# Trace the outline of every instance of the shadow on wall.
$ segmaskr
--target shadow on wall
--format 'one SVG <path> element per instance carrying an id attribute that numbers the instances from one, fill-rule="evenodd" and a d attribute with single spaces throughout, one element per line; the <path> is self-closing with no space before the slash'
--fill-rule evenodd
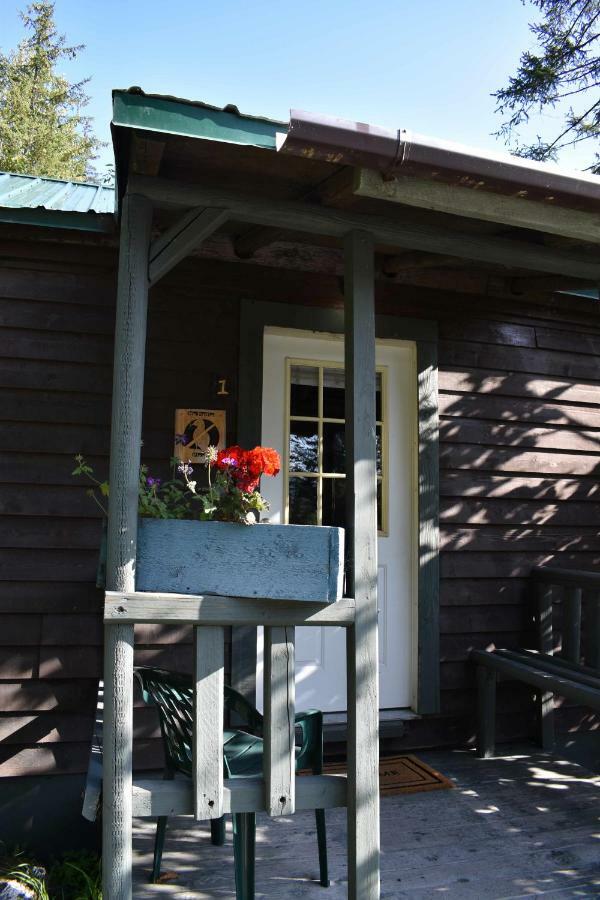
<path id="1" fill-rule="evenodd" d="M 440 323 L 440 490 L 442 679 L 447 689 L 443 710 L 450 712 L 456 699 L 454 692 L 469 687 L 470 674 L 465 663 L 470 647 L 531 645 L 531 611 L 528 578 L 533 567 L 551 564 L 567 568 L 597 570 L 600 564 L 600 362 L 600 337 L 583 325 L 564 326 L 560 323 L 522 324 L 466 319 Z M 560 650 L 560 602 L 555 608 L 556 650 Z M 580 724 L 581 713 L 571 712 Z"/>

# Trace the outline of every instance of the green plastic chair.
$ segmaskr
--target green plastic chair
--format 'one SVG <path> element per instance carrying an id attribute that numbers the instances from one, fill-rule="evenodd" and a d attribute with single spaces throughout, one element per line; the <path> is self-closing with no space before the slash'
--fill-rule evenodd
<path id="1" fill-rule="evenodd" d="M 166 764 L 164 777 L 171 780 L 177 772 L 192 777 L 193 695 L 193 682 L 189 676 L 149 667 L 136 667 L 134 673 L 142 688 L 144 701 L 157 707 L 164 746 Z M 261 737 L 263 717 L 244 697 L 229 686 L 225 686 L 224 693 L 225 708 L 236 713 L 248 731 L 228 728 L 224 732 L 224 778 L 262 777 L 263 741 Z M 253 900 L 255 876 L 255 813 L 237 813 L 232 815 L 234 842 L 234 863 L 237 900 Z M 296 714 L 295 723 L 301 734 L 301 746 L 296 748 L 296 770 L 309 769 L 315 774 L 321 774 L 323 763 L 323 718 L 321 710 L 310 710 Z M 325 810 L 315 810 L 320 877 L 320 885 L 329 887 L 326 835 Z M 155 883 L 159 877 L 168 817 L 161 815 L 158 819 L 151 881 Z M 213 844 L 222 845 L 225 840 L 225 819 L 211 820 L 211 839 Z"/>

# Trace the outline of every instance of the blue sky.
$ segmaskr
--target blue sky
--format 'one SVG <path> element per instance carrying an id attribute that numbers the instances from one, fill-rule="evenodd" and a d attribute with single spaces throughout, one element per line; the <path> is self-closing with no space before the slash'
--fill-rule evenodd
<path id="1" fill-rule="evenodd" d="M 500 125 L 491 92 L 504 85 L 516 67 L 522 48 L 533 45 L 528 26 L 534 7 L 519 0 L 350 0 L 304 0 L 300 2 L 197 0 L 56 0 L 56 22 L 71 43 L 85 43 L 86 48 L 75 62 L 62 64 L 62 72 L 72 79 L 89 76 L 90 110 L 98 136 L 108 141 L 112 88 L 139 85 L 146 91 L 202 100 L 217 105 L 235 103 L 241 111 L 287 120 L 290 108 L 299 108 L 394 128 L 401 127 L 486 148 L 504 149 L 503 143 L 490 135 Z M 18 0 L 2 0 L 1 48 L 6 52 L 22 37 Z M 588 161 L 582 152 L 562 156 L 563 164 L 582 168 Z M 553 128 L 560 116 L 552 111 L 536 130 Z M 106 148 L 96 166 L 101 170 L 112 158 L 112 150 Z"/>

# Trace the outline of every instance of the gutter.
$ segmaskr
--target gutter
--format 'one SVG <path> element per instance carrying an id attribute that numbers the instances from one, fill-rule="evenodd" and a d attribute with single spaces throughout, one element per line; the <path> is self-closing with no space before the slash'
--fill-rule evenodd
<path id="1" fill-rule="evenodd" d="M 377 169 L 389 180 L 401 174 L 422 177 L 475 189 L 480 189 L 572 207 L 598 210 L 600 202 L 600 177 L 582 172 L 570 171 L 549 163 L 540 163 L 499 152 L 481 150 L 457 143 L 431 138 L 402 128 L 395 132 L 365 124 L 292 110 L 287 134 L 277 134 L 277 150 L 281 153 L 326 161 L 334 164 Z"/>

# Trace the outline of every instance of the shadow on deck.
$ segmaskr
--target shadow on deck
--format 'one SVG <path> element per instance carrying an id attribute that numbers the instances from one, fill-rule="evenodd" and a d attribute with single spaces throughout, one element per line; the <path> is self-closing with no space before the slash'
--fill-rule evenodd
<path id="1" fill-rule="evenodd" d="M 600 897 L 600 777 L 558 755 L 546 755 L 523 746 L 510 748 L 511 755 L 481 761 L 470 751 L 421 752 L 420 757 L 453 780 L 457 789 L 383 798 L 381 805 L 382 849 L 382 898 L 451 898 L 455 900 L 504 900 L 540 896 L 553 898 Z M 314 817 L 308 812 L 275 822 L 264 815 L 257 816 L 256 897 L 265 898 L 303 897 L 327 900 L 346 898 L 345 809 L 328 812 L 328 839 L 332 885 L 328 890 L 319 887 Z M 163 873 L 177 873 L 177 880 L 159 885 L 146 884 L 152 857 L 154 826 L 150 820 L 134 820 L 134 896 L 139 899 L 174 895 L 178 900 L 235 897 L 230 823 L 225 847 L 212 847 L 208 828 L 184 817 L 171 820 L 163 860 Z"/>

